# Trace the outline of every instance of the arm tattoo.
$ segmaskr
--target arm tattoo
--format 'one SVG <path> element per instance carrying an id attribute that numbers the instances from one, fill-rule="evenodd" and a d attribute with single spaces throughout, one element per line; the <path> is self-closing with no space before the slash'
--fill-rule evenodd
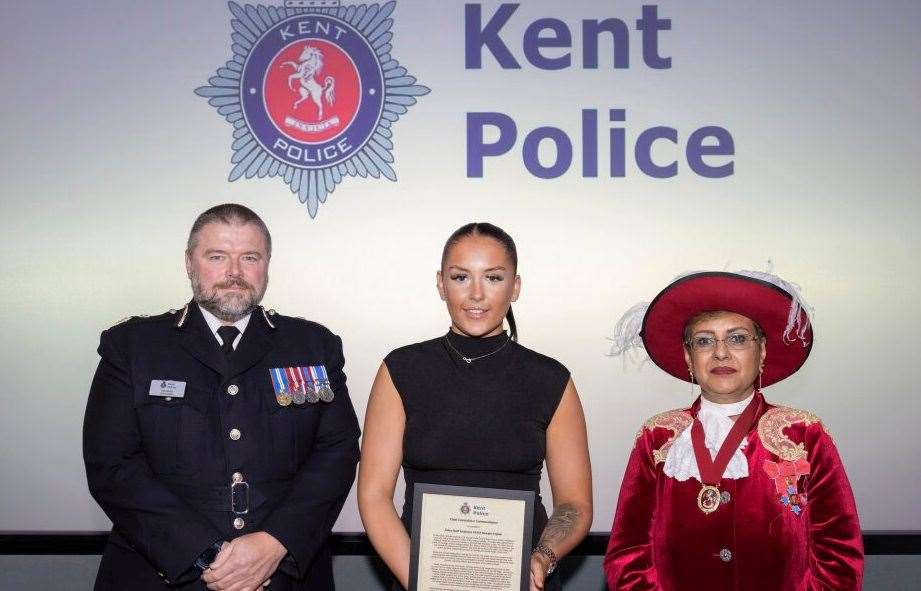
<path id="1" fill-rule="evenodd" d="M 546 526 L 541 537 L 541 542 L 552 546 L 568 538 L 575 530 L 581 514 L 578 508 L 571 504 L 562 504 L 555 509 Z"/>

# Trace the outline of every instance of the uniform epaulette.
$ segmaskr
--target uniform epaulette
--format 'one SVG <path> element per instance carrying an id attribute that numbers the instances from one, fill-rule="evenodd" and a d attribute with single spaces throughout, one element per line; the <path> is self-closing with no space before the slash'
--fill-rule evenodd
<path id="1" fill-rule="evenodd" d="M 757 429 L 759 438 L 766 449 L 783 460 L 794 461 L 801 459 L 806 459 L 807 454 L 804 443 L 797 443 L 791 440 L 784 431 L 788 427 L 801 423 L 807 426 L 816 423 L 822 424 L 821 420 L 812 412 L 784 406 L 776 406 L 765 412 L 759 420 Z"/>
<path id="2" fill-rule="evenodd" d="M 275 310 L 270 308 L 268 309 L 262 308 L 263 314 L 267 322 L 274 323 L 282 318 L 290 320 L 298 320 L 303 322 L 310 323 L 311 321 L 304 317 L 291 315 L 282 315 Z"/>
<path id="3" fill-rule="evenodd" d="M 170 309 L 167 312 L 155 315 L 143 314 L 134 315 L 126 317 L 120 320 L 112 326 L 113 328 L 129 322 L 153 321 L 177 314 L 182 310 Z"/>
<path id="4" fill-rule="evenodd" d="M 665 461 L 668 450 L 677 436 L 693 423 L 693 417 L 687 409 L 674 409 L 653 416 L 645 422 L 636 435 L 637 439 L 642 436 L 644 430 L 652 431 L 657 428 L 662 428 L 670 430 L 671 434 L 668 440 L 659 448 L 653 451 L 653 457 L 654 465 Z"/>
<path id="5" fill-rule="evenodd" d="M 138 321 L 150 318 L 150 315 L 140 314 L 141 315 L 136 315 L 125 317 L 120 320 L 111 326 L 112 328 L 127 323 L 131 321 Z"/>

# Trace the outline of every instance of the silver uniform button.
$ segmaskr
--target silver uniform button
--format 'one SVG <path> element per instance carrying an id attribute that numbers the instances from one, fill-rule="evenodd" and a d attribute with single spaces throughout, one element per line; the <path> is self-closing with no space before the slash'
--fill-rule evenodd
<path id="1" fill-rule="evenodd" d="M 237 483 L 242 482 L 243 480 L 243 476 L 240 472 L 236 472 L 232 474 L 232 482 Z"/>
<path id="2" fill-rule="evenodd" d="M 732 553 L 729 549 L 723 548 L 725 549 L 720 550 L 719 555 L 720 559 L 724 562 L 729 563 L 732 559 Z"/>
<path id="3" fill-rule="evenodd" d="M 229 438 L 232 440 L 236 441 L 240 439 L 242 435 L 239 429 L 234 428 L 230 430 L 229 434 Z"/>
<path id="4" fill-rule="evenodd" d="M 245 525 L 245 523 L 243 519 L 239 517 L 238 517 L 233 520 L 233 527 L 238 530 L 243 528 Z"/>
<path id="5" fill-rule="evenodd" d="M 724 504 L 728 504 L 731 500 L 731 494 L 727 491 L 722 491 L 721 496 L 721 502 Z"/>
<path id="6" fill-rule="evenodd" d="M 229 395 L 234 396 L 239 392 L 239 388 L 236 384 L 232 384 L 228 386 L 226 390 Z"/>

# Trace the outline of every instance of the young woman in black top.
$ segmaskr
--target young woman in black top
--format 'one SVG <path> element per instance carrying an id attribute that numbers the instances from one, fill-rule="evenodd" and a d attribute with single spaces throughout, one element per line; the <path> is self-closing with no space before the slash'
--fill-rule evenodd
<path id="1" fill-rule="evenodd" d="M 557 560 L 573 549 L 588 532 L 592 518 L 591 475 L 584 416 L 575 387 L 564 365 L 519 345 L 511 305 L 518 297 L 521 285 L 514 242 L 503 230 L 485 222 L 462 226 L 446 242 L 437 279 L 438 294 L 446 302 L 452 328 L 442 337 L 396 349 L 385 358 L 373 385 L 366 414 L 358 486 L 359 509 L 369 539 L 401 585 L 408 586 L 413 486 L 416 482 L 524 490 L 538 493 L 535 509 L 530 589 L 551 591 L 562 588 L 555 570 Z M 539 495 L 541 468 L 546 459 L 553 497 L 553 514 L 548 518 Z M 392 502 L 400 466 L 404 469 L 406 492 L 401 521 Z M 509 320 L 510 334 L 503 331 L 503 318 Z"/>

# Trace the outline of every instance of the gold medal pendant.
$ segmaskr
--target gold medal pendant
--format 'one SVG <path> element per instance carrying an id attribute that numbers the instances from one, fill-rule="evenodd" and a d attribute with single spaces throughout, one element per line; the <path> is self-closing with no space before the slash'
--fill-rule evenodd
<path id="1" fill-rule="evenodd" d="M 713 512 L 719 507 L 721 500 L 721 495 L 718 487 L 711 485 L 703 484 L 697 498 L 697 503 L 700 510 L 705 514 L 709 514 Z"/>
<path id="2" fill-rule="evenodd" d="M 291 395 L 284 390 L 276 393 L 276 399 L 279 405 L 285 407 L 290 405 L 293 400 Z"/>
<path id="3" fill-rule="evenodd" d="M 691 428 L 691 440 L 700 475 L 701 489 L 697 498 L 698 507 L 705 514 L 713 513 L 720 505 L 722 497 L 718 486 L 734 452 L 739 446 L 753 424 L 756 409 L 760 406 L 751 401 L 736 421 L 720 447 L 714 458 L 706 447 L 704 428 L 699 418 L 695 418 Z"/>

